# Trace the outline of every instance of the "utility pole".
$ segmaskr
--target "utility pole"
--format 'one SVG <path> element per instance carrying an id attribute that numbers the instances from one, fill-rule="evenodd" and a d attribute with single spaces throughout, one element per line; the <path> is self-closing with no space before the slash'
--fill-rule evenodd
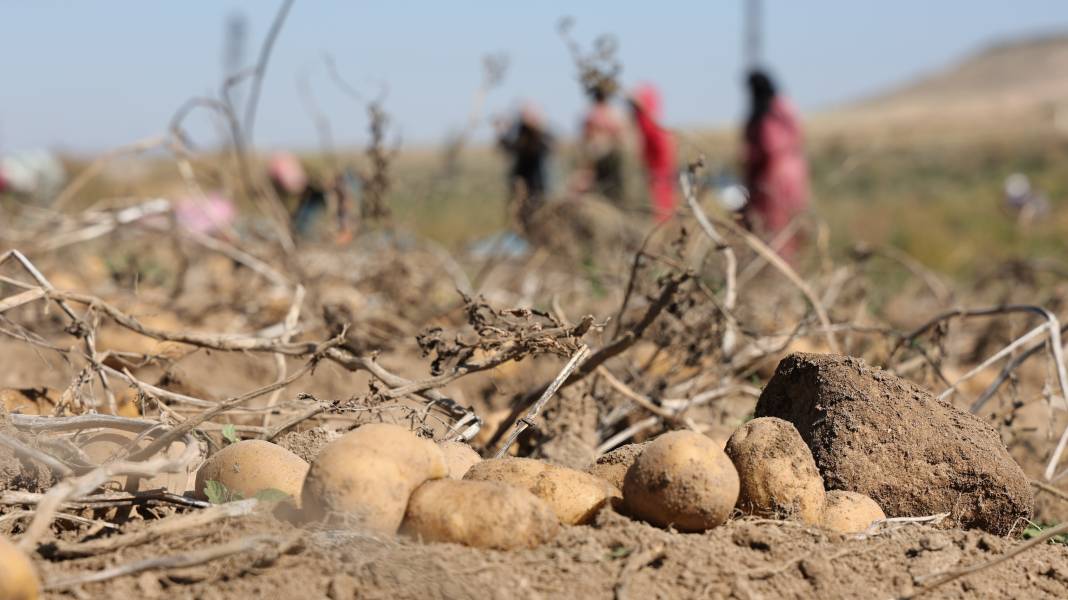
<path id="1" fill-rule="evenodd" d="M 763 60 L 763 19 L 762 0 L 744 0 L 744 29 L 745 33 L 743 55 L 744 65 L 747 71 L 761 66 Z"/>

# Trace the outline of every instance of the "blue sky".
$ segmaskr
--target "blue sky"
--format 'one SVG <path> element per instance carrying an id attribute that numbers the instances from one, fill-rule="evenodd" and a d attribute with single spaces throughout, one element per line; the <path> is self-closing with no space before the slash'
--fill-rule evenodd
<path id="1" fill-rule="evenodd" d="M 304 71 L 340 145 L 363 144 L 366 124 L 362 110 L 332 85 L 322 64 L 323 53 L 332 53 L 346 79 L 371 95 L 383 81 L 390 87 L 386 104 L 408 144 L 433 143 L 463 124 L 479 80 L 481 56 L 502 51 L 511 58 L 506 81 L 487 98 L 489 112 L 501 112 L 528 98 L 538 102 L 558 129 L 570 135 L 584 106 L 567 51 L 556 34 L 556 19 L 565 14 L 576 18 L 575 36 L 586 43 L 605 31 L 617 35 L 627 84 L 653 80 L 663 89 L 667 122 L 675 127 L 727 123 L 741 114 L 743 97 L 740 90 L 742 0 L 630 2 L 623 1 L 451 2 L 297 0 L 275 49 L 265 85 L 256 128 L 257 145 L 315 147 L 315 130 L 302 105 L 295 81 Z M 222 73 L 222 36 L 226 17 L 240 11 L 249 18 L 249 60 L 268 28 L 278 2 L 264 0 L 106 1 L 0 0 L 0 150 L 43 146 L 83 151 L 104 149 L 162 132 L 175 109 L 189 96 L 216 92 Z M 1068 30 L 1068 2 L 1053 0 L 898 0 L 892 3 L 843 0 L 766 0 L 766 59 L 802 108 L 813 110 L 876 92 L 948 63 L 992 41 L 1025 34 Z"/>

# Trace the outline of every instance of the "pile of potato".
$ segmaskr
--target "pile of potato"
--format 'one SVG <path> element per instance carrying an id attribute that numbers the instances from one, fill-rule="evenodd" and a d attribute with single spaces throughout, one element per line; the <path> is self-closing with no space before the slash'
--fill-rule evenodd
<path id="1" fill-rule="evenodd" d="M 528 458 L 483 459 L 467 444 L 429 441 L 396 424 L 371 424 L 356 428 L 324 447 L 310 465 L 290 451 L 269 442 L 250 440 L 232 444 L 210 458 L 197 473 L 196 490 L 203 495 L 210 480 L 245 498 L 269 489 L 288 495 L 289 518 L 392 535 L 398 533 L 426 541 L 449 542 L 503 550 L 536 546 L 553 539 L 562 526 L 589 524 L 606 506 L 658 526 L 692 533 L 720 526 L 736 513 L 772 518 L 788 518 L 842 533 L 860 532 L 885 515 L 869 497 L 849 492 L 826 492 L 811 454 L 793 425 L 776 417 L 751 420 L 734 432 L 725 445 L 695 431 L 672 431 L 646 443 L 624 446 L 606 455 L 584 472 Z"/>
<path id="2" fill-rule="evenodd" d="M 850 492 L 824 490 L 822 479 L 810 451 L 792 423 L 776 418 L 759 418 L 748 422 L 733 433 L 722 450 L 715 441 L 701 434 L 688 431 L 671 431 L 649 442 L 621 447 L 605 455 L 588 471 L 609 481 L 622 481 L 623 510 L 633 516 L 662 527 L 670 526 L 680 531 L 703 531 L 723 524 L 733 512 L 760 517 L 793 519 L 839 533 L 857 533 L 865 530 L 874 522 L 885 518 L 883 511 L 867 496 Z"/>

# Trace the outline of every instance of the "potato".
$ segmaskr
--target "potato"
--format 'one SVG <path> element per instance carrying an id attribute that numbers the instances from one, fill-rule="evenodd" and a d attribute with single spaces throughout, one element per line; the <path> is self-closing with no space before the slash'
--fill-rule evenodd
<path id="1" fill-rule="evenodd" d="M 401 529 L 402 533 L 427 541 L 457 543 L 475 547 L 505 550 L 536 547 L 554 538 L 560 528 L 555 514 L 545 502 L 526 490 L 500 482 L 442 479 L 425 482 L 411 495 Z"/>
<path id="2" fill-rule="evenodd" d="M 481 456 L 472 448 L 465 443 L 450 441 L 438 443 L 438 445 L 443 452 L 448 470 L 448 476 L 453 479 L 462 479 L 468 470 L 474 465 L 482 460 Z"/>
<path id="3" fill-rule="evenodd" d="M 716 442 L 705 436 L 691 431 L 672 431 L 650 441 L 624 478 L 623 501 L 626 509 L 635 516 L 662 527 L 672 526 L 681 531 L 702 531 L 721 525 L 729 516 L 738 497 L 739 485 L 738 474 L 730 460 Z"/>
<path id="4" fill-rule="evenodd" d="M 0 389 L 0 403 L 4 404 L 7 412 L 31 415 L 46 415 L 51 413 L 61 396 L 61 391 L 42 387 L 40 388 L 24 388 L 20 389 L 12 388 Z"/>
<path id="5" fill-rule="evenodd" d="M 346 434 L 323 448 L 312 464 L 304 483 L 301 496 L 306 518 L 319 520 L 329 517 L 351 525 L 385 533 L 395 533 L 402 522 L 409 498 L 413 491 L 426 480 L 444 478 L 448 473 L 443 452 L 431 441 L 420 438 L 405 428 L 396 425 L 374 424 L 364 426 Z"/>
<path id="6" fill-rule="evenodd" d="M 250 498 L 265 489 L 277 489 L 299 501 L 304 478 L 309 469 L 309 464 L 293 453 L 275 444 L 261 440 L 244 440 L 226 447 L 209 458 L 198 470 L 196 478 L 196 493 L 204 498 L 207 481 L 218 481 L 231 492 Z"/>
<path id="7" fill-rule="evenodd" d="M 0 599 L 7 600 L 33 600 L 38 597 L 40 590 L 39 579 L 32 561 L 12 543 L 0 536 Z"/>
<path id="8" fill-rule="evenodd" d="M 324 449 L 312 464 L 302 490 L 302 503 L 305 518 L 316 520 L 330 518 L 333 522 L 383 533 L 395 534 L 402 521 L 410 497 L 415 487 L 424 482 L 413 478 L 411 470 L 397 460 L 366 446 L 335 446 L 331 444 Z"/>
<path id="9" fill-rule="evenodd" d="M 740 490 L 737 506 L 743 513 L 760 516 L 796 518 L 808 524 L 819 525 L 825 497 L 822 479 L 809 449 L 794 426 L 785 420 L 772 417 L 764 417 L 751 420 L 735 431 L 728 441 L 725 451 L 734 464 L 740 479 Z"/>
<path id="10" fill-rule="evenodd" d="M 839 533 L 859 533 L 868 529 L 874 521 L 885 519 L 886 515 L 877 503 L 866 495 L 849 491 L 836 490 L 827 492 L 820 525 L 825 529 Z"/>
<path id="11" fill-rule="evenodd" d="M 621 446 L 599 457 L 594 464 L 586 469 L 587 472 L 608 482 L 618 489 L 622 489 L 625 475 L 630 466 L 635 462 L 647 444 L 646 442 Z"/>
<path id="12" fill-rule="evenodd" d="M 529 458 L 504 457 L 485 460 L 474 465 L 465 475 L 464 480 L 496 481 L 524 488 L 532 488 L 536 483 L 538 476 L 550 468 L 549 463 Z"/>
<path id="13" fill-rule="evenodd" d="M 343 436 L 334 443 L 349 445 L 360 445 L 370 447 L 396 459 L 426 479 L 434 479 L 444 477 L 449 473 L 442 450 L 432 441 L 418 436 L 407 428 L 399 425 L 383 423 L 365 424 Z"/>
<path id="14" fill-rule="evenodd" d="M 547 502 L 561 523 L 572 525 L 587 523 L 593 519 L 603 506 L 620 497 L 620 491 L 607 482 L 587 473 L 531 459 L 510 457 L 483 461 L 473 466 L 463 479 L 474 481 L 495 481 L 525 489 Z"/>

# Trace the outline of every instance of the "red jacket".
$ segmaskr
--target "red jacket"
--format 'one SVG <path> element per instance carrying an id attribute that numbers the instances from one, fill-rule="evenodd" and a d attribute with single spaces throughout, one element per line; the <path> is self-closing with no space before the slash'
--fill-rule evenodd
<path id="1" fill-rule="evenodd" d="M 635 116 L 642 140 L 642 157 L 647 172 L 650 195 L 653 201 L 654 211 L 658 220 L 665 220 L 671 217 L 675 207 L 675 193 L 676 157 L 674 141 L 670 133 L 660 126 L 662 105 L 659 91 L 651 84 L 645 84 L 636 89 L 633 95 Z"/>

